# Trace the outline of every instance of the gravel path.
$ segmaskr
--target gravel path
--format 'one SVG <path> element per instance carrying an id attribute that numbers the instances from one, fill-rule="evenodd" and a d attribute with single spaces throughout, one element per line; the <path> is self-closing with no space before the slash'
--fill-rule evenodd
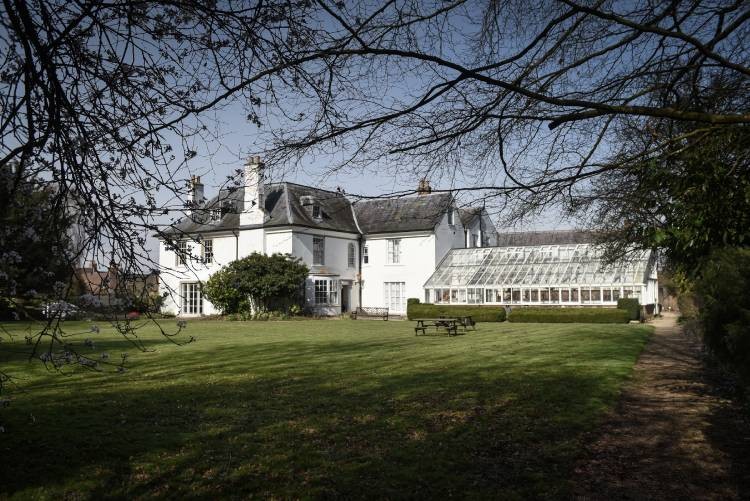
<path id="1" fill-rule="evenodd" d="M 625 387 L 618 406 L 592 438 L 585 455 L 576 469 L 574 480 L 576 485 L 575 494 L 577 499 L 750 499 L 750 422 L 737 404 L 717 390 L 720 378 L 703 364 L 700 340 L 684 334 L 672 315 L 654 321 L 655 333 L 636 364 L 632 380 Z"/>

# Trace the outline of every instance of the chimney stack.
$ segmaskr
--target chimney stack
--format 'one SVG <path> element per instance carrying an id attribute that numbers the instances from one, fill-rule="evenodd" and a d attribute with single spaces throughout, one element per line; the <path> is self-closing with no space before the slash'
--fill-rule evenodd
<path id="1" fill-rule="evenodd" d="M 204 197 L 204 186 L 201 182 L 200 176 L 191 176 L 191 201 L 194 208 L 198 206 L 203 203 Z"/>
<path id="2" fill-rule="evenodd" d="M 264 165 L 260 156 L 252 156 L 248 160 L 244 168 L 244 188 L 243 209 L 240 215 L 240 225 L 261 225 L 266 221 L 264 179 Z"/>
<path id="3" fill-rule="evenodd" d="M 431 187 L 426 177 L 421 179 L 420 178 L 419 184 L 417 190 L 417 194 L 422 195 L 426 195 L 431 193 Z"/>

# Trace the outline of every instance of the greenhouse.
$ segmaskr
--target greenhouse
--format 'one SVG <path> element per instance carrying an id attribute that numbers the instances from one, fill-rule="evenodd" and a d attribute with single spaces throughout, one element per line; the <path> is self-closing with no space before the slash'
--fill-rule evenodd
<path id="1" fill-rule="evenodd" d="M 537 245 L 452 249 L 444 258 L 434 273 L 424 285 L 426 302 L 468 304 L 588 306 L 616 306 L 619 298 L 637 297 L 642 305 L 657 304 L 657 279 L 654 257 L 649 250 L 613 265 L 605 265 L 600 248 L 590 243 L 573 244 Z"/>

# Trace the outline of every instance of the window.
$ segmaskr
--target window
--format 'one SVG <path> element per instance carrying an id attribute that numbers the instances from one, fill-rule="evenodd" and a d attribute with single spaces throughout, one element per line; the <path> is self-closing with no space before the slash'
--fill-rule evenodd
<path id="1" fill-rule="evenodd" d="M 611 302 L 612 300 L 612 290 L 610 289 L 606 289 L 606 288 L 602 291 L 603 293 L 603 301 L 606 302 Z"/>
<path id="2" fill-rule="evenodd" d="M 561 301 L 564 302 L 569 302 L 570 300 L 570 293 L 569 289 L 562 289 L 561 292 Z"/>
<path id="3" fill-rule="evenodd" d="M 178 266 L 185 265 L 188 252 L 188 244 L 186 240 L 181 240 L 177 242 L 177 246 L 175 251 L 176 253 L 176 259 L 175 264 Z"/>
<path id="4" fill-rule="evenodd" d="M 549 302 L 550 300 L 550 293 L 549 289 L 545 288 L 544 289 L 540 289 L 540 298 L 542 302 Z"/>
<path id="5" fill-rule="evenodd" d="M 181 301 L 181 313 L 188 315 L 199 315 L 203 313 L 202 302 L 202 296 L 200 283 L 195 282 L 191 283 L 181 283 L 181 289 L 180 293 Z"/>
<path id="6" fill-rule="evenodd" d="M 558 303 L 560 300 L 560 289 L 558 288 L 552 288 L 550 291 L 550 300 L 554 303 Z"/>
<path id="7" fill-rule="evenodd" d="M 321 209 L 319 205 L 313 205 L 312 210 L 312 212 L 313 218 L 318 219 L 322 218 L 321 213 Z"/>
<path id="8" fill-rule="evenodd" d="M 355 266 L 355 247 L 353 243 L 349 243 L 348 246 L 348 267 L 350 268 L 354 268 Z"/>
<path id="9" fill-rule="evenodd" d="M 586 288 L 581 288 L 581 301 L 584 302 L 590 302 L 591 298 L 590 291 L 590 289 Z"/>
<path id="10" fill-rule="evenodd" d="M 466 301 L 470 304 L 479 304 L 483 302 L 483 289 L 475 288 L 468 288 L 467 291 L 468 300 Z"/>
<path id="11" fill-rule="evenodd" d="M 533 302 L 539 302 L 539 290 L 537 289 L 531 289 L 530 294 L 531 296 L 530 301 Z"/>
<path id="12" fill-rule="evenodd" d="M 325 265 L 325 238 L 321 236 L 313 236 L 313 265 Z"/>
<path id="13" fill-rule="evenodd" d="M 203 260 L 205 264 L 209 264 L 213 263 L 213 240 L 209 239 L 210 240 L 204 240 L 203 245 Z"/>
<path id="14" fill-rule="evenodd" d="M 611 300 L 615 301 L 619 300 L 621 296 L 621 292 L 619 288 L 614 288 L 613 291 L 613 299 Z"/>
<path id="15" fill-rule="evenodd" d="M 314 279 L 314 301 L 316 305 L 338 305 L 339 289 L 339 281 L 335 279 Z"/>
<path id="16" fill-rule="evenodd" d="M 223 215 L 222 213 L 222 209 L 220 208 L 218 209 L 212 209 L 210 212 L 210 217 L 211 221 L 217 221 L 221 219 Z"/>
<path id="17" fill-rule="evenodd" d="M 389 313 L 402 313 L 406 311 L 405 282 L 384 282 L 384 288 L 385 304 L 388 309 L 389 307 Z"/>
<path id="18" fill-rule="evenodd" d="M 327 304 L 329 296 L 328 295 L 328 289 L 329 281 L 324 279 L 325 280 L 314 280 L 315 292 L 315 304 Z"/>
<path id="19" fill-rule="evenodd" d="M 387 264 L 399 264 L 401 260 L 401 256 L 400 239 L 387 239 Z"/>
<path id="20" fill-rule="evenodd" d="M 450 208 L 447 214 L 448 224 L 450 225 L 454 225 L 454 210 Z"/>
<path id="21" fill-rule="evenodd" d="M 571 295 L 570 300 L 572 302 L 578 302 L 579 300 L 578 288 L 572 288 L 570 291 Z"/>
<path id="22" fill-rule="evenodd" d="M 363 248 L 363 253 L 362 257 L 363 259 L 363 264 L 369 264 L 369 250 L 367 245 L 366 244 Z"/>
<path id="23" fill-rule="evenodd" d="M 591 291 L 591 301 L 596 302 L 602 301 L 601 300 L 601 295 L 600 297 L 601 290 L 598 288 L 593 288 Z"/>
<path id="24" fill-rule="evenodd" d="M 519 303 L 521 299 L 521 290 L 519 289 L 514 288 L 513 290 L 512 288 L 512 302 L 515 303 Z"/>

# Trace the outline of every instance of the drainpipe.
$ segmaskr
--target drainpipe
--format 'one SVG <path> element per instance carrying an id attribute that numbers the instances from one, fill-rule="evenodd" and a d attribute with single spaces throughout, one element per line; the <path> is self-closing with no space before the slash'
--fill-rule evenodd
<path id="1" fill-rule="evenodd" d="M 357 287 L 357 296 L 359 296 L 359 300 L 357 304 L 358 308 L 362 306 L 362 249 L 364 249 L 364 245 L 362 241 L 362 236 L 360 233 L 359 238 L 359 254 L 357 274 L 359 275 L 359 287 Z"/>
<path id="2" fill-rule="evenodd" d="M 239 246 L 238 237 L 239 234 L 238 230 L 233 230 L 233 233 L 235 237 L 235 244 L 236 242 L 235 249 L 235 260 L 238 260 L 238 250 Z"/>

